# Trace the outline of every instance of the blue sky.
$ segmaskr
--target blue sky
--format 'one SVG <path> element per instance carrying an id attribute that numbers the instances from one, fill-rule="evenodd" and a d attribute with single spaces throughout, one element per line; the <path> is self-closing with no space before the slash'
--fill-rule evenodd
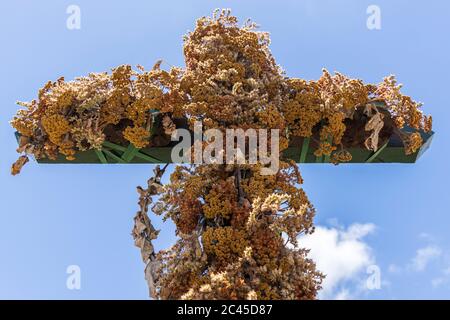
<path id="1" fill-rule="evenodd" d="M 68 79 L 94 71 L 103 71 L 124 63 L 149 67 L 161 57 L 170 65 L 183 65 L 181 36 L 193 28 L 196 17 L 209 15 L 215 7 L 228 7 L 243 21 L 249 16 L 271 34 L 273 55 L 290 76 L 317 79 L 323 67 L 376 83 L 393 72 L 404 86 L 404 92 L 425 103 L 424 111 L 433 115 L 436 134 L 431 149 L 414 165 L 389 164 L 381 165 L 301 165 L 305 181 L 304 187 L 317 209 L 318 234 L 314 238 L 305 240 L 331 279 L 321 297 L 328 298 L 395 299 L 450 298 L 449 167 L 449 112 L 448 102 L 450 3 L 444 0 L 416 1 L 397 0 L 289 1 L 172 1 L 30 1 L 18 0 L 3 3 L 0 22 L 2 75 L 0 79 L 0 135 L 2 150 L 0 167 L 0 299 L 31 299 L 144 299 L 148 296 L 139 253 L 131 238 L 132 219 L 137 209 L 135 186 L 143 184 L 153 171 L 151 165 L 38 165 L 31 161 L 20 176 L 9 176 L 10 165 L 16 158 L 13 129 L 7 124 L 17 109 L 15 100 L 32 100 L 46 81 L 63 75 Z M 66 29 L 66 8 L 73 3 L 81 8 L 81 30 Z M 81 290 L 69 290 L 66 286 L 66 267 L 77 264 L 81 269 Z M 365 288 L 366 268 L 374 264 L 381 270 L 381 288 L 375 291 Z M 381 30 L 368 30 L 366 9 L 373 3 L 381 8 Z M 173 226 L 166 223 L 156 245 L 168 247 L 173 241 Z"/>

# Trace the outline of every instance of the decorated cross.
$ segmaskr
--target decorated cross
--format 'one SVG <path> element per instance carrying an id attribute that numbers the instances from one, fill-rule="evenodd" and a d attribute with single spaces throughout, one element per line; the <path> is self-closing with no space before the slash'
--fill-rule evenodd
<path id="1" fill-rule="evenodd" d="M 19 145 L 18 152 L 22 154 L 12 168 L 12 173 L 17 175 L 31 154 L 40 163 L 170 163 L 181 154 L 184 160 L 194 159 L 194 165 L 178 165 L 171 175 L 169 184 L 162 186 L 161 179 L 167 165 L 162 170 L 158 165 L 145 188 L 138 187 L 139 207 L 132 234 L 146 264 L 145 273 L 152 298 L 164 299 L 315 299 L 323 277 L 298 242 L 299 235 L 313 232 L 314 208 L 300 186 L 303 182 L 296 163 L 344 163 L 415 162 L 429 146 L 432 140 L 431 117 L 424 116 L 420 110 L 421 105 L 400 92 L 401 87 L 391 75 L 377 85 L 365 84 L 360 80 L 349 78 L 339 73 L 333 75 L 324 70 L 320 80 L 312 81 L 287 77 L 275 61 L 270 51 L 268 34 L 256 31 L 254 23 L 248 22 L 241 27 L 229 11 L 224 10 L 198 20 L 194 31 L 186 36 L 184 42 L 185 68 L 162 69 L 160 60 L 149 72 L 138 66 L 136 71 L 126 65 L 115 68 L 111 73 L 94 73 L 67 83 L 63 78 L 47 83 L 39 92 L 37 100 L 21 104 L 27 108 L 19 111 L 12 121 Z M 179 240 L 170 249 L 155 252 L 152 242 L 159 233 L 152 225 L 148 215 L 150 204 L 154 213 L 174 222 Z M 254 155 L 259 160 L 265 156 L 278 164 L 271 174 L 264 173 L 271 161 L 250 161 Z M 201 125 L 206 131 L 196 132 L 196 124 Z M 180 136 L 185 147 L 179 148 Z M 232 156 L 227 156 L 228 149 L 233 149 Z"/>

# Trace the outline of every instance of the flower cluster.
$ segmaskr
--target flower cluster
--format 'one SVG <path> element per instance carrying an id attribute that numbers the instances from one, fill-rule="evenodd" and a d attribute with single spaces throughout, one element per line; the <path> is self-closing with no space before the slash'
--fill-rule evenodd
<path id="1" fill-rule="evenodd" d="M 158 202 L 152 207 L 155 213 L 175 222 L 180 240 L 171 248 L 159 253 L 151 264 L 160 266 L 155 272 L 152 284 L 156 289 L 153 297 L 163 299 L 314 299 L 320 286 L 323 275 L 315 270 L 315 264 L 307 258 L 307 253 L 298 247 L 297 239 L 300 234 L 313 232 L 312 222 L 314 210 L 300 186 L 302 180 L 296 165 L 284 162 L 279 172 L 272 176 L 261 176 L 259 166 L 225 165 L 178 166 L 171 176 L 170 182 L 159 195 Z M 263 192 L 255 194 L 255 190 L 250 187 L 248 186 L 264 185 Z"/>
<path id="2" fill-rule="evenodd" d="M 228 226 L 224 227 L 207 227 L 202 236 L 202 241 L 204 250 L 209 259 L 213 262 L 218 270 L 221 270 L 227 266 L 229 262 L 238 259 L 246 247 L 245 231 Z"/>
<path id="3" fill-rule="evenodd" d="M 48 82 L 39 92 L 37 100 L 18 103 L 26 108 L 18 111 L 11 124 L 24 139 L 20 140 L 18 152 L 27 155 L 32 155 L 38 159 L 45 158 L 54 159 L 60 154 L 64 154 L 69 161 L 75 159 L 77 152 L 92 149 L 101 149 L 104 141 L 109 140 L 121 144 L 133 143 L 137 148 L 142 148 L 148 145 L 155 113 L 171 114 L 184 99 L 178 90 L 180 69 L 174 68 L 169 72 L 159 69 L 159 64 L 149 71 L 145 71 L 140 66 L 136 72 L 129 65 L 122 65 L 112 70 L 112 74 L 104 73 L 92 73 L 85 77 L 81 77 L 67 83 L 63 77 L 54 82 Z M 168 134 L 169 130 L 165 127 L 161 134 Z M 17 173 L 17 166 L 13 172 Z"/>
<path id="4" fill-rule="evenodd" d="M 214 184 L 209 192 L 205 197 L 205 201 L 206 203 L 203 208 L 203 211 L 206 218 L 211 219 L 219 216 L 225 218 L 229 218 L 233 210 L 233 206 L 236 202 L 235 186 L 233 177 L 220 181 L 216 184 Z"/>
<path id="5" fill-rule="evenodd" d="M 307 251 L 298 247 L 297 239 L 300 234 L 312 233 L 315 210 L 300 186 L 303 181 L 295 163 L 283 160 L 277 173 L 273 175 L 260 175 L 261 165 L 222 165 L 178 166 L 153 209 L 154 213 L 174 221 L 180 240 L 170 249 L 160 252 L 149 266 L 160 265 L 152 275 L 151 287 L 157 288 L 152 297 L 166 299 L 315 299 L 323 277 L 307 257 Z M 388 120 L 396 124 L 409 125 L 417 129 L 430 130 L 431 120 L 421 115 L 418 104 L 400 94 L 393 81 L 385 81 L 380 86 L 366 85 L 361 81 L 349 78 L 339 73 L 332 75 L 325 70 L 318 82 L 286 78 L 268 50 L 269 40 L 267 33 L 255 32 L 252 22 L 239 27 L 236 19 L 226 10 L 214 14 L 212 18 L 205 17 L 198 20 L 195 30 L 185 37 L 184 49 L 186 68 L 179 75 L 178 97 L 187 97 L 184 102 L 176 103 L 170 112 L 192 121 L 201 120 L 205 127 L 223 130 L 229 128 L 259 128 L 280 129 L 282 143 L 280 150 L 285 149 L 289 136 L 312 137 L 316 146 L 316 156 L 330 155 L 333 163 L 349 161 L 351 157 L 343 141 L 356 118 L 365 120 L 355 126 L 363 138 L 355 143 L 374 150 L 378 147 L 382 128 Z M 416 150 L 421 144 L 414 135 L 405 139 L 408 150 Z M 166 117 L 162 124 L 169 129 L 173 123 Z"/>
<path id="6" fill-rule="evenodd" d="M 128 127 L 124 130 L 123 134 L 124 138 L 131 142 L 135 147 L 139 148 L 143 148 L 147 146 L 148 144 L 148 140 L 150 137 L 150 132 L 144 128 L 142 127 Z"/>
<path id="7" fill-rule="evenodd" d="M 423 141 L 421 136 L 420 133 L 415 132 L 407 136 L 407 138 L 405 144 L 405 151 L 407 155 L 415 153 L 422 145 Z"/>
<path id="8" fill-rule="evenodd" d="M 387 77 L 378 85 L 367 84 L 339 73 L 331 74 L 326 70 L 317 82 L 287 77 L 276 63 L 269 49 L 269 33 L 255 31 L 256 25 L 250 22 L 239 28 L 237 19 L 227 10 L 215 13 L 212 18 L 205 17 L 198 20 L 195 30 L 186 35 L 184 43 L 185 69 L 173 67 L 169 71 L 161 70 L 161 60 L 149 72 L 138 66 L 136 72 L 127 64 L 113 69 L 111 74 L 96 72 L 66 83 L 63 77 L 54 82 L 48 82 L 39 92 L 38 99 L 27 103 L 19 103 L 27 109 L 18 111 L 11 123 L 20 134 L 27 138 L 19 148 L 19 153 L 32 154 L 37 158 L 56 158 L 59 153 L 66 155 L 68 160 L 74 159 L 77 152 L 92 149 L 100 149 L 104 141 L 113 139 L 120 144 L 133 143 L 138 149 L 152 145 L 151 136 L 155 113 L 162 113 L 161 134 L 168 136 L 176 129 L 174 119 L 181 117 L 193 122 L 202 121 L 205 128 L 250 128 L 281 129 L 280 150 L 286 149 L 290 136 L 311 137 L 315 140 L 315 156 L 331 155 L 336 162 L 346 160 L 350 157 L 332 156 L 335 152 L 349 148 L 348 139 L 342 140 L 345 136 L 363 140 L 353 143 L 371 150 L 377 150 L 382 141 L 379 136 L 382 129 L 394 134 L 406 125 L 416 130 L 431 131 L 432 119 L 420 110 L 421 104 L 402 94 L 401 89 L 394 76 Z M 362 121 L 368 123 L 370 136 L 355 136 L 354 131 L 360 123 L 354 119 L 355 112 L 376 104 Z M 406 153 L 415 152 L 420 147 L 417 135 L 410 137 L 402 133 L 397 135 L 404 141 Z M 390 128 L 389 123 L 395 123 L 395 128 Z"/>
<path id="9" fill-rule="evenodd" d="M 400 92 L 401 85 L 398 85 L 394 76 L 386 77 L 379 85 L 365 84 L 360 80 L 349 78 L 339 72 L 332 76 L 327 70 L 323 70 L 323 76 L 318 81 L 307 81 L 300 79 L 288 79 L 287 84 L 289 88 L 289 97 L 283 108 L 288 127 L 292 135 L 303 137 L 312 137 L 318 141 L 315 156 L 332 155 L 335 161 L 343 162 L 351 159 L 350 157 L 334 156 L 334 151 L 344 154 L 340 151 L 350 146 L 342 144 L 342 138 L 346 135 L 355 137 L 353 128 L 358 124 L 355 120 L 355 113 L 362 108 L 369 110 L 366 114 L 366 130 L 372 134 L 359 144 L 371 150 L 377 150 L 379 146 L 379 136 L 381 129 L 391 122 L 395 123 L 396 129 L 401 129 L 406 125 L 417 130 L 430 131 L 432 126 L 432 119 L 428 116 L 424 116 L 420 109 L 421 104 L 414 101 Z M 399 137 L 403 139 L 406 153 L 410 152 L 408 148 L 410 138 L 406 135 L 399 133 Z M 421 146 L 416 144 L 414 151 Z M 392 134 L 399 130 L 392 130 Z"/>

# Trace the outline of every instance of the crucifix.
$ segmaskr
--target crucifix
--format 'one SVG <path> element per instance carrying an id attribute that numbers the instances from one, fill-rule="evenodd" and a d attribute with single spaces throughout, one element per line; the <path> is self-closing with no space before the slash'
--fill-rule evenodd
<path id="1" fill-rule="evenodd" d="M 186 35 L 184 42 L 185 67 L 164 70 L 159 60 L 149 72 L 139 65 L 135 71 L 128 65 L 118 66 L 109 73 L 95 73 L 67 82 L 62 78 L 46 84 L 40 91 L 36 100 L 20 104 L 26 108 L 19 111 L 11 122 L 15 129 L 21 155 L 12 168 L 12 174 L 18 174 L 31 155 L 40 163 L 97 163 L 102 164 L 165 163 L 164 168 L 156 167 L 145 188 L 138 186 L 139 210 L 134 219 L 133 237 L 141 252 L 150 296 L 156 299 L 315 299 L 323 277 L 297 239 L 300 235 L 314 232 L 313 219 L 316 211 L 301 187 L 303 181 L 297 163 L 414 163 L 426 150 L 432 141 L 431 117 L 423 115 L 420 104 L 401 93 L 401 87 L 392 75 L 376 85 L 367 84 L 339 73 L 331 74 L 326 70 L 318 81 L 287 77 L 270 52 L 268 33 L 256 31 L 256 25 L 248 20 L 242 27 L 227 9 L 198 20 L 194 30 Z M 237 162 L 234 156 L 229 161 L 178 165 L 170 175 L 170 183 L 163 185 L 161 179 L 176 150 L 180 130 L 184 130 L 186 142 L 192 136 L 208 137 L 181 149 L 184 157 L 195 151 L 209 149 L 211 157 L 216 157 L 243 142 L 237 153 L 241 159 L 248 160 L 254 151 L 264 147 L 277 161 L 277 168 L 267 175 L 267 163 Z M 156 251 L 152 242 L 159 235 L 149 219 L 149 210 L 175 223 L 178 241 L 167 250 Z M 264 140 L 251 140 L 249 132 L 264 132 L 277 129 L 277 136 L 266 135 Z M 200 123 L 210 133 L 194 132 L 195 123 Z M 231 144 L 219 138 L 233 129 Z"/>

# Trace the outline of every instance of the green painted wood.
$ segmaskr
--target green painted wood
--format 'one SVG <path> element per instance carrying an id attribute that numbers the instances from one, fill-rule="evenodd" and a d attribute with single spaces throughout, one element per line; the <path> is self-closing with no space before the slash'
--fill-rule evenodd
<path id="1" fill-rule="evenodd" d="M 126 152 L 127 148 L 113 143 L 108 141 L 104 141 L 102 145 L 108 148 L 121 152 Z"/>
<path id="2" fill-rule="evenodd" d="M 98 158 L 102 164 L 107 164 L 108 162 L 103 152 L 100 150 L 95 149 L 94 151 L 98 157 Z"/>
<path id="3" fill-rule="evenodd" d="M 374 161 L 383 151 L 388 145 L 389 141 L 386 142 L 386 143 L 375 152 L 364 162 L 369 163 L 370 163 Z"/>
<path id="4" fill-rule="evenodd" d="M 101 154 L 94 149 L 77 152 L 74 160 L 70 161 L 63 155 L 58 155 L 56 159 L 41 158 L 35 160 L 39 163 L 44 164 L 75 164 L 96 163 L 100 164 L 109 163 L 128 163 L 132 164 L 145 163 L 171 163 L 171 147 L 149 147 L 138 150 L 129 150 L 132 148 L 122 146 L 105 140 Z M 405 155 L 403 146 L 398 139 L 392 138 L 388 144 L 384 145 L 375 153 L 363 148 L 349 148 L 348 150 L 352 155 L 352 159 L 349 163 L 414 163 L 430 146 L 434 132 L 420 132 L 423 139 L 424 143 L 418 152 L 410 155 Z M 300 163 L 324 163 L 324 157 L 316 157 L 312 148 L 310 139 L 302 139 L 298 145 L 290 145 L 287 149 L 282 152 L 284 157 Z M 403 128 L 404 132 L 414 132 L 414 129 Z M 15 139 L 20 140 L 20 134 L 15 133 Z M 132 156 L 135 151 L 136 153 Z"/>
<path id="5" fill-rule="evenodd" d="M 321 157 L 316 157 L 316 158 L 315 162 L 318 163 L 322 163 L 322 160 L 323 156 L 319 156 Z"/>
<path id="6" fill-rule="evenodd" d="M 304 138 L 302 146 L 300 158 L 299 162 L 301 163 L 305 163 L 306 161 L 306 157 L 308 153 L 310 141 L 310 137 L 305 137 L 307 138 Z"/>
<path id="7" fill-rule="evenodd" d="M 119 163 L 125 164 L 126 162 L 120 157 L 116 155 L 110 151 L 105 149 L 105 150 L 102 151 L 105 153 L 105 154 Z"/>
<path id="8" fill-rule="evenodd" d="M 139 152 L 134 156 L 137 158 L 139 158 L 146 161 L 150 163 L 162 163 L 162 161 L 158 159 L 153 157 L 146 154 L 144 154 L 140 152 Z"/>
<path id="9" fill-rule="evenodd" d="M 131 142 L 128 147 L 121 157 L 125 162 L 129 163 L 135 156 L 139 151 Z"/>

